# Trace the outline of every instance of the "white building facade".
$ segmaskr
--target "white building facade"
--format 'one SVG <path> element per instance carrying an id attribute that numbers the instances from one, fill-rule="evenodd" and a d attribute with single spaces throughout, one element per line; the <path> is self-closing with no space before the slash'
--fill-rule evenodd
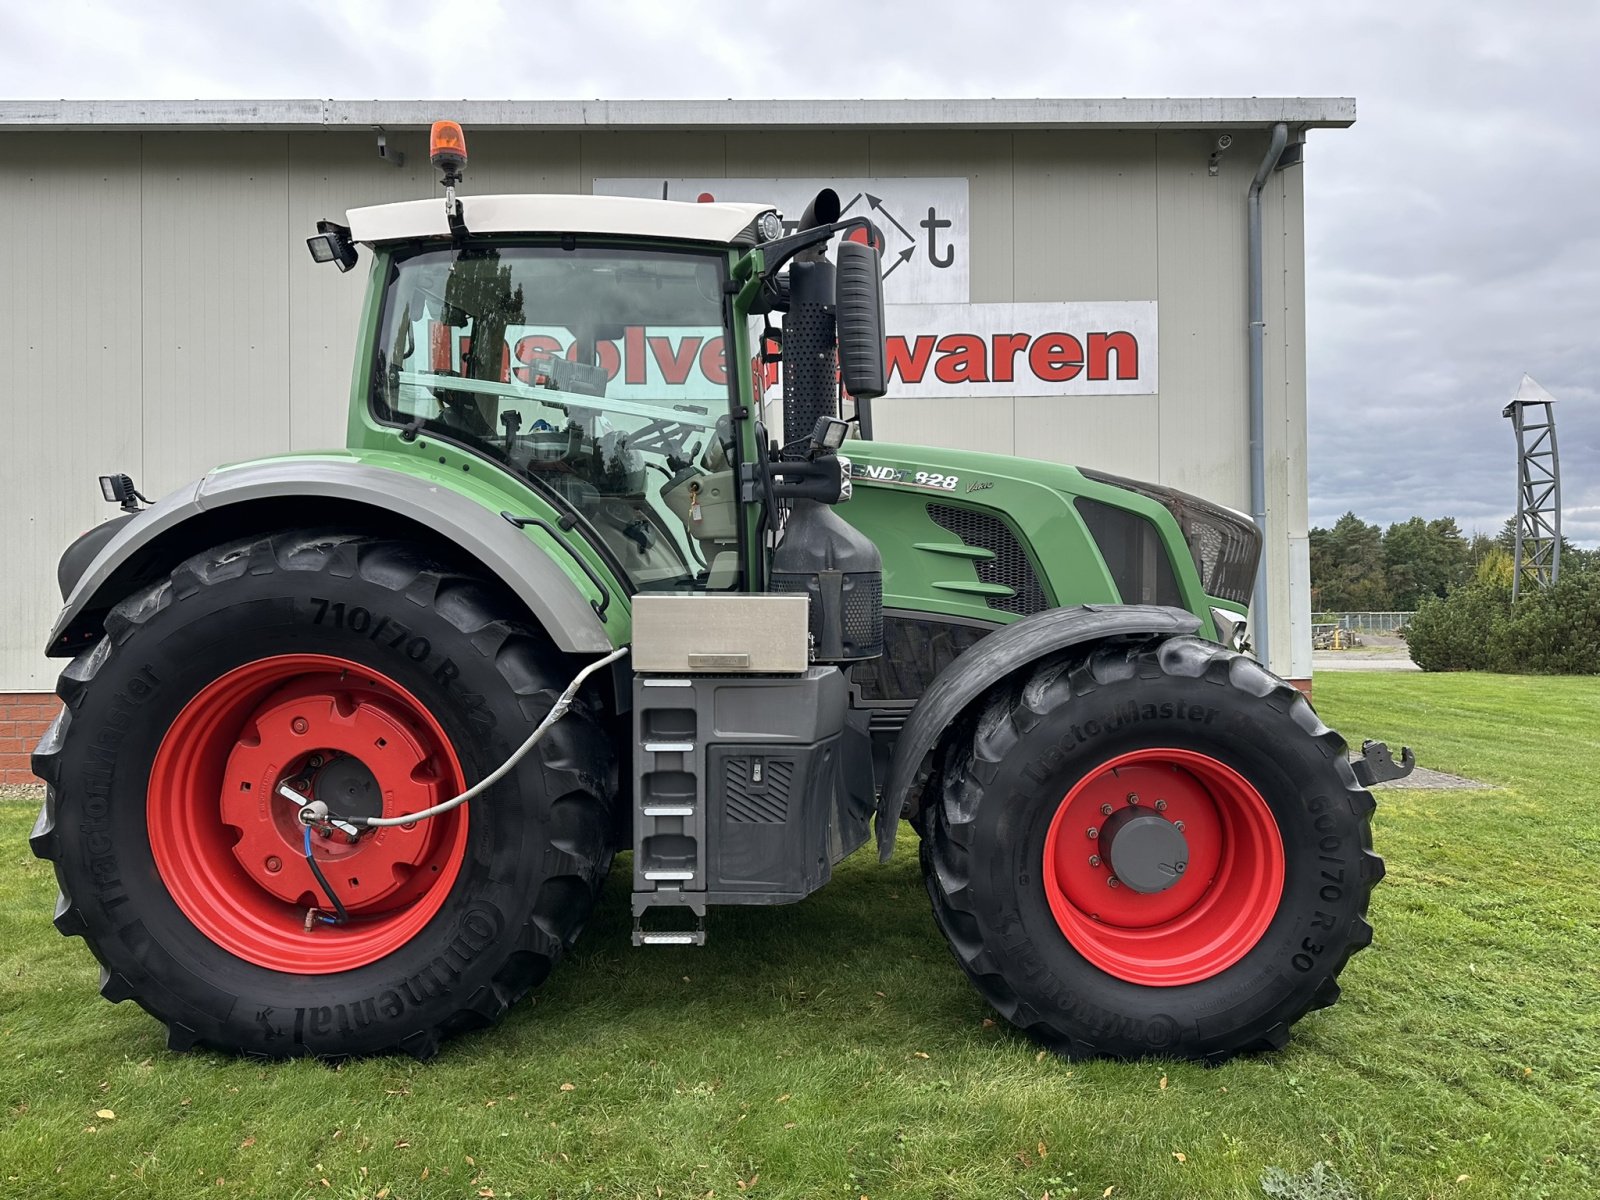
<path id="1" fill-rule="evenodd" d="M 458 119 L 468 131 L 467 191 L 623 194 L 775 202 L 793 215 L 824 182 L 885 230 L 893 387 L 874 407 L 878 437 L 1051 459 L 1168 484 L 1248 512 L 1252 508 L 1246 194 L 1280 123 L 1289 146 L 1262 183 L 1263 396 L 1269 663 L 1280 675 L 1309 680 L 1303 193 L 1306 131 L 1352 124 L 1352 99 L 1169 100 L 565 102 L 0 102 L 0 208 L 11 216 L 0 249 L 0 342 L 12 436 L 0 522 L 8 566 L 0 585 L 0 782 L 22 782 L 27 742 L 60 667 L 40 651 L 59 606 L 54 563 L 69 540 L 108 515 L 94 477 L 125 471 L 153 498 L 226 461 L 342 443 L 362 278 L 315 267 L 304 248 L 315 221 L 352 207 L 437 194 L 426 129 L 439 116 Z M 1052 341 L 1065 331 L 1083 351 L 1075 358 Z"/>

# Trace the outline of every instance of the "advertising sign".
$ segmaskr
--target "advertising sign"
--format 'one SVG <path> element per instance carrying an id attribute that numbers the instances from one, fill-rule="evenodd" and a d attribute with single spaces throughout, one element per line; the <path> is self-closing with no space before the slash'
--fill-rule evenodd
<path id="1" fill-rule="evenodd" d="M 839 194 L 843 216 L 867 216 L 884 234 L 883 269 L 885 303 L 962 303 L 970 298 L 968 180 L 962 178 L 739 179 L 598 178 L 593 181 L 595 194 L 705 202 L 722 201 L 772 204 L 781 211 L 790 230 L 820 189 L 830 186 Z"/>
<path id="2" fill-rule="evenodd" d="M 1062 302 L 998 304 L 886 305 L 889 397 L 963 396 L 1140 395 L 1158 392 L 1156 301 L 1129 302 Z"/>

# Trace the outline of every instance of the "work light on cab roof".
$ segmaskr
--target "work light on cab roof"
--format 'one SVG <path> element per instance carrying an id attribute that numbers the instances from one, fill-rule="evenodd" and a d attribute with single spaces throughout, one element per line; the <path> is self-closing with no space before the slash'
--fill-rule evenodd
<path id="1" fill-rule="evenodd" d="M 50 789 L 30 843 L 58 872 L 57 927 L 91 944 L 108 999 L 132 999 L 168 1024 L 169 1041 L 268 1056 L 432 1053 L 444 1035 L 493 1023 L 567 952 L 626 850 L 635 946 L 700 945 L 710 909 L 795 903 L 828 883 L 839 860 L 874 840 L 886 860 L 905 819 L 919 837 L 933 914 L 966 973 L 1001 1015 L 1059 1054 L 1202 1059 L 1282 1047 L 1296 1018 L 1337 998 L 1339 970 L 1372 937 L 1364 913 L 1383 864 L 1371 851 L 1369 785 L 1410 770 L 1375 742 L 1354 760 L 1293 687 L 1246 654 L 1246 613 L 1261 545 L 1250 518 L 1163 486 L 962 448 L 883 444 L 872 437 L 872 401 L 887 392 L 881 236 L 859 204 L 826 187 L 787 223 L 769 203 L 586 195 L 456 195 L 468 157 L 460 125 L 437 121 L 428 147 L 445 195 L 351 209 L 308 239 L 313 259 L 351 269 L 359 246 L 373 261 L 356 351 L 346 449 L 233 464 L 144 508 L 131 479 L 106 476 L 102 495 L 124 511 L 68 547 L 57 573 L 65 602 L 48 653 L 75 657 L 58 690 L 67 703 L 32 759 Z M 943 438 L 982 443 L 987 416 L 976 403 L 940 425 Z M 862 954 L 892 956 L 880 919 L 851 927 Z M 781 937 L 776 920 L 751 914 L 743 935 Z"/>

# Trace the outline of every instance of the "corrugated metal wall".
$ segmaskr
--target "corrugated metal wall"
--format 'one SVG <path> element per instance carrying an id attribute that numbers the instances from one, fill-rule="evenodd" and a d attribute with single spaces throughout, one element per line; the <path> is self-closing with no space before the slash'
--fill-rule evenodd
<path id="1" fill-rule="evenodd" d="M 348 133 L 0 134 L 0 205 L 13 231 L 0 242 L 0 349 L 10 441 L 0 522 L 8 568 L 0 577 L 0 692 L 48 689 L 58 670 L 38 650 L 59 606 L 53 565 L 67 541 L 108 514 L 93 477 L 126 469 L 154 497 L 224 461 L 341 443 L 362 277 L 312 265 L 303 244 L 315 221 L 353 206 L 434 194 L 423 135 L 390 135 L 408 160 L 398 169 L 378 159 L 372 136 Z M 967 176 L 971 187 L 971 301 L 1158 300 L 1161 394 L 1152 396 L 887 399 L 878 403 L 879 437 L 1059 459 L 1164 482 L 1248 509 L 1244 196 L 1266 138 L 1239 133 L 1216 178 L 1205 169 L 1213 138 L 1200 132 L 629 133 L 472 132 L 472 191 L 589 191 L 596 176 Z M 1282 674 L 1309 675 L 1309 653 L 1291 656 L 1291 561 L 1297 598 L 1307 596 L 1302 171 L 1275 174 L 1265 192 L 1268 477 L 1271 508 L 1272 666 Z"/>

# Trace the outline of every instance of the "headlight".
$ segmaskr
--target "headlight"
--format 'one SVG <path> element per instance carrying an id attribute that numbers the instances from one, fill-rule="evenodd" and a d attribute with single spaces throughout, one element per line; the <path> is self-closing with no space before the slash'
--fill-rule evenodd
<path id="1" fill-rule="evenodd" d="M 1244 651 L 1248 648 L 1247 631 L 1247 620 L 1245 616 L 1222 608 L 1211 607 L 1210 611 L 1217 630 L 1219 643 L 1238 651 Z"/>
<path id="2" fill-rule="evenodd" d="M 776 240 L 783 235 L 783 223 L 778 213 L 774 211 L 769 211 L 761 214 L 757 219 L 757 232 L 761 241 L 768 242 Z"/>

